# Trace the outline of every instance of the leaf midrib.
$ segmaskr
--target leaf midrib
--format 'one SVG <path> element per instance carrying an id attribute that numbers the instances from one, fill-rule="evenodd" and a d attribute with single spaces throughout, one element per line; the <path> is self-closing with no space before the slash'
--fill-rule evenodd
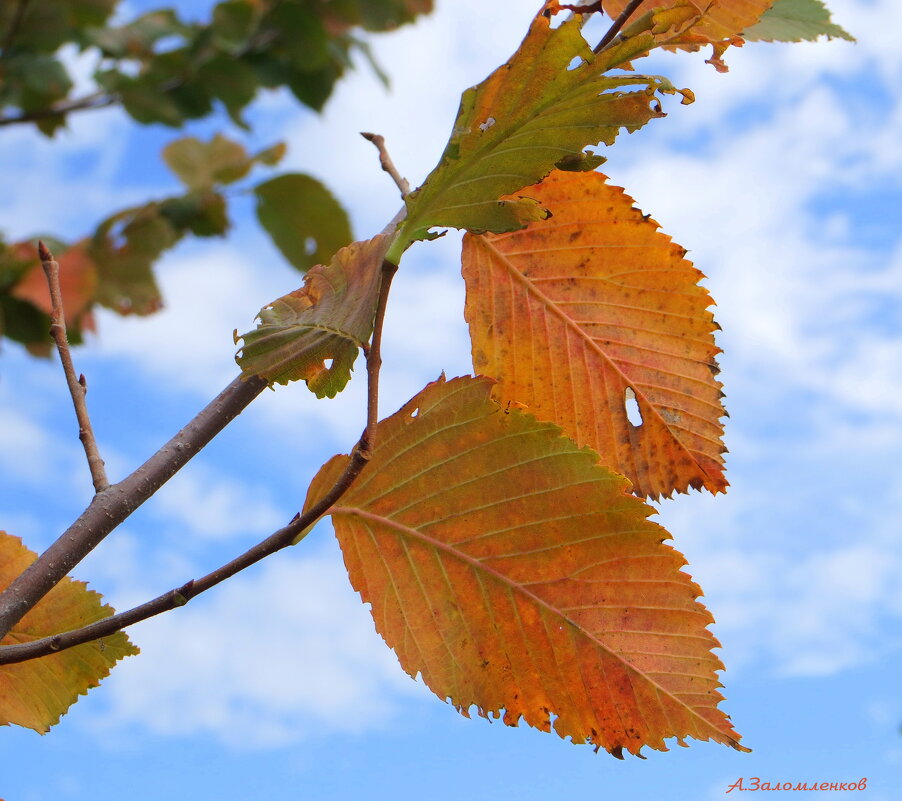
<path id="1" fill-rule="evenodd" d="M 520 283 L 568 327 L 578 335 L 595 352 L 600 356 L 623 381 L 626 385 L 632 388 L 636 394 L 642 398 L 655 417 L 666 430 L 671 433 L 671 440 L 690 458 L 707 480 L 716 486 L 715 480 L 698 460 L 695 455 L 682 440 L 673 434 L 671 427 L 661 414 L 656 404 L 651 401 L 646 393 L 639 389 L 612 358 L 570 317 L 561 310 L 556 302 L 540 290 L 518 269 L 514 263 L 485 236 L 474 236 L 475 240 L 489 252 L 490 256 L 505 266 L 514 279 Z"/>
<path id="2" fill-rule="evenodd" d="M 738 741 L 718 728 L 698 712 L 636 667 L 584 628 L 571 619 L 559 609 L 508 577 L 478 560 L 429 535 L 384 516 L 376 514 L 354 506 L 333 506 L 329 511 L 329 515 L 346 515 L 359 517 L 369 522 L 392 529 L 403 536 L 419 541 L 423 544 L 447 554 L 467 564 L 477 575 L 488 575 L 510 590 L 520 593 L 531 602 L 565 622 L 601 650 L 622 664 L 628 673 L 639 677 L 653 687 L 656 692 L 665 695 L 680 707 L 684 708 L 708 730 L 714 733 L 714 739 L 742 749 Z M 381 553 L 381 549 L 374 543 L 377 551 Z M 659 607 L 670 611 L 670 607 Z M 670 675 L 664 671 L 659 675 Z M 692 611 L 676 609 L 671 611 Z"/>

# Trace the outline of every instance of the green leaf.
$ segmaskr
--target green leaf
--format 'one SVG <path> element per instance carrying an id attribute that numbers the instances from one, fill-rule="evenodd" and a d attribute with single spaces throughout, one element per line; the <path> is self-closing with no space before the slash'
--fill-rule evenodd
<path id="1" fill-rule="evenodd" d="M 582 157 L 584 147 L 601 143 L 612 144 L 620 130 L 635 131 L 654 118 L 664 116 L 655 94 L 672 94 L 678 91 L 663 77 L 630 74 L 609 75 L 605 73 L 657 45 L 666 34 L 655 15 L 649 15 L 644 28 L 619 45 L 594 55 L 580 32 L 580 20 L 574 17 L 553 30 L 550 20 L 541 12 L 535 19 L 523 43 L 511 59 L 479 85 L 464 92 L 452 135 L 440 162 L 421 187 L 407 197 L 408 217 L 404 224 L 398 247 L 425 236 L 431 226 L 449 226 L 473 230 L 508 231 L 548 216 L 547 211 L 528 198 L 498 199 L 539 181 L 560 163 L 571 165 Z M 683 89 L 683 103 L 691 102 L 692 94 Z"/>
<path id="2" fill-rule="evenodd" d="M 214 42 L 219 47 L 229 52 L 239 52 L 244 46 L 257 27 L 257 16 L 254 5 L 247 0 L 227 0 L 216 5 L 213 11 L 211 27 Z"/>
<path id="3" fill-rule="evenodd" d="M 419 15 L 431 12 L 434 5 L 433 0 L 333 0 L 322 9 L 332 29 L 342 30 L 348 27 L 360 25 L 371 31 L 382 31 L 393 30 L 402 25 L 411 22 Z"/>
<path id="4" fill-rule="evenodd" d="M 0 293 L 0 335 L 5 336 L 14 341 L 27 345 L 49 341 L 50 317 L 30 303 L 6 293 Z"/>
<path id="5" fill-rule="evenodd" d="M 367 241 L 354 243 L 338 251 L 328 266 L 318 265 L 308 272 L 302 288 L 278 299 L 261 310 L 258 316 L 260 322 L 256 329 L 242 335 L 244 343 L 236 357 L 245 378 L 257 374 L 272 383 L 286 384 L 291 381 L 305 379 L 309 389 L 319 397 L 333 397 L 346 386 L 359 349 L 367 343 L 371 335 L 382 272 L 382 262 L 389 243 L 389 237 L 381 235 Z"/>
<path id="6" fill-rule="evenodd" d="M 233 121 L 243 127 L 247 127 L 241 116 L 241 112 L 255 97 L 260 81 L 258 74 L 245 60 L 235 58 L 219 53 L 197 69 L 197 79 L 213 97 L 222 102 Z"/>
<path id="7" fill-rule="evenodd" d="M 32 267 L 39 262 L 36 247 L 28 243 L 20 242 L 7 244 L 0 236 L 0 291 L 6 290 L 18 282 Z M 58 250 L 49 245 L 55 253 Z"/>
<path id="8" fill-rule="evenodd" d="M 142 124 L 162 123 L 171 127 L 181 127 L 183 120 L 183 115 L 178 105 L 169 93 L 161 92 L 157 82 L 145 77 L 132 79 L 122 76 L 123 79 L 118 80 L 116 90 L 120 95 L 124 109 L 134 120 Z"/>
<path id="9" fill-rule="evenodd" d="M 298 71 L 292 71 L 287 74 L 286 83 L 296 98 L 309 107 L 320 112 L 324 107 L 332 92 L 335 84 L 342 74 L 342 69 L 337 65 L 331 64 L 316 72 Z"/>
<path id="10" fill-rule="evenodd" d="M 100 682 L 121 658 L 139 653 L 137 649 L 121 631 L 97 641 L 87 643 L 41 658 L 20 663 L 0 666 L 0 725 L 16 724 L 43 733 L 49 730 L 78 698 Z M 110 616 L 114 610 L 103 604 L 100 594 L 87 589 L 87 584 L 67 577 L 50 591 L 3 639 L 2 645 L 26 643 L 69 630 L 76 629 Z M 35 554 L 25 547 L 18 538 L 0 530 L 0 589 L 4 589 L 35 560 Z"/>
<path id="11" fill-rule="evenodd" d="M 161 214 L 159 203 L 152 203 L 139 208 L 126 210 L 109 218 L 98 227 L 89 247 L 89 254 L 97 265 L 98 277 L 97 301 L 121 314 L 147 315 L 158 311 L 162 304 L 162 298 L 152 272 L 152 265 L 162 252 L 176 243 L 181 235 L 167 218 Z"/>
<path id="12" fill-rule="evenodd" d="M 174 36 L 187 37 L 192 30 L 182 23 L 173 9 L 160 9 L 142 15 L 129 24 L 113 28 L 99 28 L 86 30 L 80 34 L 85 44 L 97 47 L 106 55 L 115 58 L 145 58 L 152 56 L 154 45 L 161 39 Z"/>
<path id="13" fill-rule="evenodd" d="M 296 68 L 305 72 L 312 72 L 322 69 L 330 60 L 330 39 L 319 15 L 307 8 L 296 3 L 284 2 L 275 7 L 268 21 L 279 33 L 278 41 L 280 50 L 286 55 L 289 62 Z"/>
<path id="14" fill-rule="evenodd" d="M 44 110 L 66 97 L 73 85 L 70 76 L 62 64 L 53 56 L 43 53 L 20 52 L 5 58 L 5 69 L 0 69 L 0 77 L 6 97 L 4 101 L 25 111 Z M 51 136 L 55 130 L 65 124 L 65 119 L 62 115 L 37 120 L 35 124 L 46 136 Z"/>
<path id="15" fill-rule="evenodd" d="M 231 225 L 228 220 L 225 198 L 219 193 L 209 190 L 199 190 L 177 197 L 161 201 L 159 205 L 160 214 L 171 222 L 173 226 L 181 232 L 187 230 L 197 236 L 205 237 L 225 235 Z"/>
<path id="16" fill-rule="evenodd" d="M 768 41 L 797 42 L 804 40 L 811 41 L 821 36 L 856 41 L 853 37 L 841 27 L 831 22 L 831 13 L 821 0 L 776 0 L 772 6 L 763 14 L 758 23 L 745 30 L 742 35 L 744 39 L 752 41 Z"/>
<path id="17" fill-rule="evenodd" d="M 245 176 L 251 169 L 252 161 L 244 147 L 220 134 L 216 134 L 210 141 L 205 143 L 194 137 L 186 137 L 175 140 L 167 145 L 162 152 L 164 160 L 185 185 L 192 189 L 207 189 L 216 184 L 226 184 L 231 183 Z"/>
<path id="18" fill-rule="evenodd" d="M 352 235 L 348 218 L 343 208 L 324 185 L 310 176 L 299 174 L 286 174 L 260 184 L 254 190 L 257 197 L 257 214 L 260 221 L 286 259 L 298 270 L 304 271 L 318 263 L 325 263 L 338 249 L 351 241 Z"/>
<path id="19" fill-rule="evenodd" d="M 18 49 L 50 53 L 55 52 L 62 44 L 75 38 L 79 30 L 85 27 L 103 25 L 117 4 L 117 0 L 27 0 L 12 43 Z M 16 17 L 21 0 L 0 0 L 0 41 L 5 41 L 9 26 Z"/>

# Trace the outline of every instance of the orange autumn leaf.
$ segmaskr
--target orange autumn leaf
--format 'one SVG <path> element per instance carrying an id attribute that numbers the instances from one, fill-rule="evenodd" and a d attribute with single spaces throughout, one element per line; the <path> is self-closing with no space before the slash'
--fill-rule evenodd
<path id="1" fill-rule="evenodd" d="M 774 0 L 687 0 L 690 4 L 696 8 L 701 17 L 700 21 L 692 26 L 692 34 L 700 39 L 715 42 L 733 38 L 758 21 L 761 16 L 773 4 Z M 632 21 L 640 18 L 652 8 L 667 8 L 688 4 L 686 0 L 655 0 L 643 3 L 630 19 Z M 628 4 L 628 0 L 605 0 L 604 9 L 613 18 L 618 17 Z"/>
<path id="2" fill-rule="evenodd" d="M 60 288 L 62 294 L 66 325 L 75 325 L 93 302 L 98 284 L 97 267 L 85 250 L 86 240 L 73 245 L 58 257 Z M 27 301 L 48 315 L 51 313 L 51 302 L 46 277 L 40 262 L 36 261 L 34 265 L 13 288 L 10 292 L 17 298 Z"/>
<path id="3" fill-rule="evenodd" d="M 467 285 L 466 316 L 471 333 L 474 370 L 498 380 L 497 399 L 525 403 L 532 414 L 560 425 L 569 437 L 601 454 L 602 462 L 629 477 L 640 494 L 655 498 L 693 487 L 724 492 L 721 383 L 717 380 L 715 329 L 709 293 L 697 284 L 702 275 L 684 257 L 685 251 L 658 230 L 658 224 L 634 207 L 632 199 L 597 173 L 553 173 L 540 184 L 521 192 L 552 210 L 553 217 L 513 233 L 464 236 L 463 273 Z M 627 402 L 635 397 L 642 420 L 629 421 Z"/>
<path id="4" fill-rule="evenodd" d="M 525 723 L 620 755 L 624 749 L 637 755 L 643 745 L 666 751 L 665 738 L 712 740 L 744 750 L 726 715 L 718 709 L 720 660 L 710 652 L 719 645 L 707 628 L 713 618 L 697 600 L 701 590 L 681 569 L 684 557 L 663 542 L 668 532 L 646 519 L 652 508 L 628 493 L 626 480 L 597 463 L 597 455 L 562 436 L 558 427 L 490 400 L 491 380 L 467 377 L 432 383 L 394 415 L 379 424 L 369 466 L 330 512 L 353 586 L 371 606 L 376 627 L 411 676 L 421 675 L 427 686 L 466 715 L 471 706 L 510 725 Z M 322 468 L 309 489 L 307 508 L 330 488 L 348 460 L 336 456 Z"/>
<path id="5" fill-rule="evenodd" d="M 121 658 L 138 653 L 138 649 L 131 644 L 124 633 L 120 632 L 94 642 L 86 643 L 55 654 L 19 663 L 0 665 L 0 725 L 16 724 L 43 733 L 47 732 L 79 697 L 98 684 Z M 29 642 L 89 624 L 112 614 L 113 610 L 102 603 L 100 594 L 87 589 L 85 583 L 65 578 L 0 641 L 3 646 Z M 0 530 L 0 592 L 4 589 L 34 561 L 36 555 L 23 545 L 19 539 Z"/>

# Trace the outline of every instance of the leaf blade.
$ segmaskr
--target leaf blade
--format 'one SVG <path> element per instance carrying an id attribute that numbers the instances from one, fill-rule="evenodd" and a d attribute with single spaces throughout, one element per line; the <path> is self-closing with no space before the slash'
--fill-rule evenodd
<path id="1" fill-rule="evenodd" d="M 723 666 L 709 651 L 718 644 L 706 627 L 712 618 L 697 601 L 699 589 L 680 569 L 685 560 L 662 542 L 667 532 L 645 519 L 651 509 L 625 491 L 626 480 L 595 463 L 595 455 L 561 436 L 558 428 L 516 411 L 505 414 L 490 398 L 490 380 L 461 378 L 433 383 L 380 426 L 369 467 L 330 512 L 352 583 L 371 607 L 376 626 L 410 675 L 420 674 L 438 697 L 447 698 L 465 715 L 471 704 L 513 726 L 522 718 L 532 726 L 618 753 L 622 748 L 637 754 L 642 745 L 665 750 L 664 737 L 711 739 L 739 748 L 737 735 L 717 707 L 721 697 L 715 672 Z M 307 507 L 325 492 L 346 462 L 338 456 L 325 466 L 311 486 Z M 688 686 L 684 674 L 690 669 L 698 675 Z"/>
<path id="2" fill-rule="evenodd" d="M 319 263 L 325 263 L 342 247 L 350 243 L 352 239 L 350 223 L 345 210 L 323 184 L 307 175 L 290 173 L 261 183 L 253 189 L 257 198 L 257 215 L 261 224 L 289 263 L 302 272 Z"/>
<path id="3" fill-rule="evenodd" d="M 605 464 L 629 477 L 639 492 L 652 497 L 704 487 L 713 492 L 724 491 L 721 384 L 715 379 L 717 347 L 710 295 L 697 283 L 702 274 L 683 258 L 685 251 L 658 230 L 657 224 L 632 206 L 632 199 L 597 173 L 557 173 L 528 191 L 555 215 L 520 231 L 499 235 L 465 235 L 461 267 L 467 287 L 465 314 L 470 329 L 474 370 L 498 380 L 497 396 L 502 402 L 526 404 L 535 416 L 557 423 L 578 443 L 599 452 Z M 642 419 L 638 426 L 628 418 L 627 393 L 635 395 Z"/>
<path id="4" fill-rule="evenodd" d="M 622 129 L 633 132 L 653 118 L 663 116 L 655 95 L 677 93 L 669 81 L 659 76 L 604 74 L 632 57 L 655 46 L 670 26 L 654 30 L 655 18 L 652 14 L 627 42 L 595 56 L 580 32 L 580 21 L 574 18 L 555 29 L 542 11 L 535 18 L 525 39 L 512 58 L 481 83 L 464 93 L 450 140 L 439 162 L 422 186 L 406 197 L 408 215 L 401 232 L 408 242 L 425 236 L 430 226 L 447 226 L 475 230 L 507 231 L 547 216 L 547 212 L 529 198 L 501 198 L 541 179 L 560 162 L 585 159 L 584 147 L 603 143 L 610 145 Z M 691 102 L 691 93 L 682 91 L 684 102 Z M 570 69 L 575 59 L 581 64 Z"/>
<path id="5" fill-rule="evenodd" d="M 759 19 L 774 2 L 774 0 L 688 0 L 688 3 L 695 7 L 702 19 L 691 28 L 692 35 L 703 41 L 716 42 L 729 39 L 741 34 L 747 28 L 756 23 Z M 629 0 L 607 0 L 604 5 L 607 13 L 614 18 L 621 15 Z M 687 0 L 658 0 L 655 5 L 665 8 L 687 5 Z M 641 7 L 630 19 L 635 20 L 645 13 Z"/>
<path id="6" fill-rule="evenodd" d="M 69 707 L 107 675 L 119 659 L 139 652 L 121 631 L 97 642 L 87 643 L 36 660 L 0 666 L 0 725 L 19 725 L 43 733 L 56 724 Z M 9 645 L 31 641 L 89 624 L 112 614 L 113 610 L 102 603 L 99 593 L 88 590 L 85 583 L 65 578 L 3 638 L 2 644 Z M 0 530 L 0 589 L 4 589 L 37 557 L 17 538 Z"/>
<path id="7" fill-rule="evenodd" d="M 318 265 L 307 273 L 303 287 L 274 301 L 260 311 L 258 328 L 235 338 L 245 340 L 236 358 L 244 376 L 258 375 L 273 383 L 286 384 L 291 381 L 303 379 L 318 397 L 334 397 L 347 383 L 359 349 L 367 343 L 371 335 L 382 272 L 382 262 L 390 242 L 388 235 L 380 235 L 370 240 L 353 243 L 341 249 L 327 266 Z"/>
<path id="8" fill-rule="evenodd" d="M 821 0 L 775 0 L 772 6 L 763 14 L 758 22 L 745 30 L 742 35 L 748 41 L 775 41 L 788 42 L 813 41 L 821 36 L 856 41 L 843 27 L 832 23 L 830 11 Z"/>

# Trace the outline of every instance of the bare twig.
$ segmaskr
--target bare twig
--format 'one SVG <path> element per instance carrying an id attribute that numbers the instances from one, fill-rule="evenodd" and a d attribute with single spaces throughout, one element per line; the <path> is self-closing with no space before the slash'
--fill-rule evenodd
<path id="1" fill-rule="evenodd" d="M 629 18 L 645 0 L 630 0 L 630 1 L 605 34 L 593 50 L 593 52 L 598 53 L 610 43 L 624 26 Z"/>
<path id="2" fill-rule="evenodd" d="M 397 270 L 397 265 L 385 259 L 382 264 L 382 274 L 379 293 L 374 321 L 374 330 L 370 346 L 366 354 L 367 364 L 368 391 L 367 400 L 367 422 L 362 441 L 365 437 L 365 449 L 370 452 L 374 443 L 373 437 L 378 418 L 379 375 L 382 366 L 381 351 L 381 341 L 389 291 L 392 279 Z"/>
<path id="3" fill-rule="evenodd" d="M 50 333 L 56 343 L 75 410 L 79 426 L 79 438 L 83 445 L 95 490 L 98 494 L 110 485 L 104 467 L 104 462 L 99 453 L 86 403 L 87 388 L 84 375 L 76 376 L 67 337 L 59 272 L 59 264 L 41 240 L 38 244 L 39 256 L 47 279 L 51 301 L 51 322 Z"/>
<path id="4" fill-rule="evenodd" d="M 361 136 L 374 144 L 379 152 L 380 162 L 381 168 L 390 175 L 401 192 L 402 197 L 406 196 L 410 190 L 409 182 L 401 176 L 394 164 L 389 154 L 385 145 L 385 138 L 381 135 L 362 131 Z"/>
<path id="5" fill-rule="evenodd" d="M 119 102 L 119 96 L 115 94 L 109 94 L 105 92 L 97 92 L 87 96 L 58 104 L 49 108 L 33 110 L 12 116 L 0 117 L 0 126 L 4 126 L 32 122 L 66 115 L 71 112 L 84 110 L 104 108 Z"/>
<path id="6" fill-rule="evenodd" d="M 589 15 L 596 12 L 603 12 L 602 2 L 599 0 L 587 5 L 565 4 L 559 4 L 559 8 L 562 10 L 568 10 L 579 15 Z"/>
<path id="7" fill-rule="evenodd" d="M 139 468 L 126 478 L 95 495 L 88 507 L 72 525 L 34 562 L 0 594 L 0 638 L 6 635 L 15 624 L 114 529 L 149 498 L 257 397 L 268 384 L 264 379 L 253 377 L 248 379 L 236 378 L 189 423 Z"/>
<path id="8" fill-rule="evenodd" d="M 392 279 L 398 267 L 387 260 L 382 264 L 382 275 L 371 343 L 367 351 L 367 424 L 341 475 L 326 494 L 303 514 L 296 515 L 292 521 L 241 555 L 205 576 L 188 582 L 128 611 L 117 614 L 81 628 L 26 643 L 0 647 L 0 665 L 20 662 L 44 656 L 111 635 L 126 627 L 186 604 L 190 600 L 257 562 L 295 542 L 298 537 L 332 507 L 350 487 L 370 459 L 378 416 L 378 386 L 381 363 L 381 341 L 386 305 Z"/>

